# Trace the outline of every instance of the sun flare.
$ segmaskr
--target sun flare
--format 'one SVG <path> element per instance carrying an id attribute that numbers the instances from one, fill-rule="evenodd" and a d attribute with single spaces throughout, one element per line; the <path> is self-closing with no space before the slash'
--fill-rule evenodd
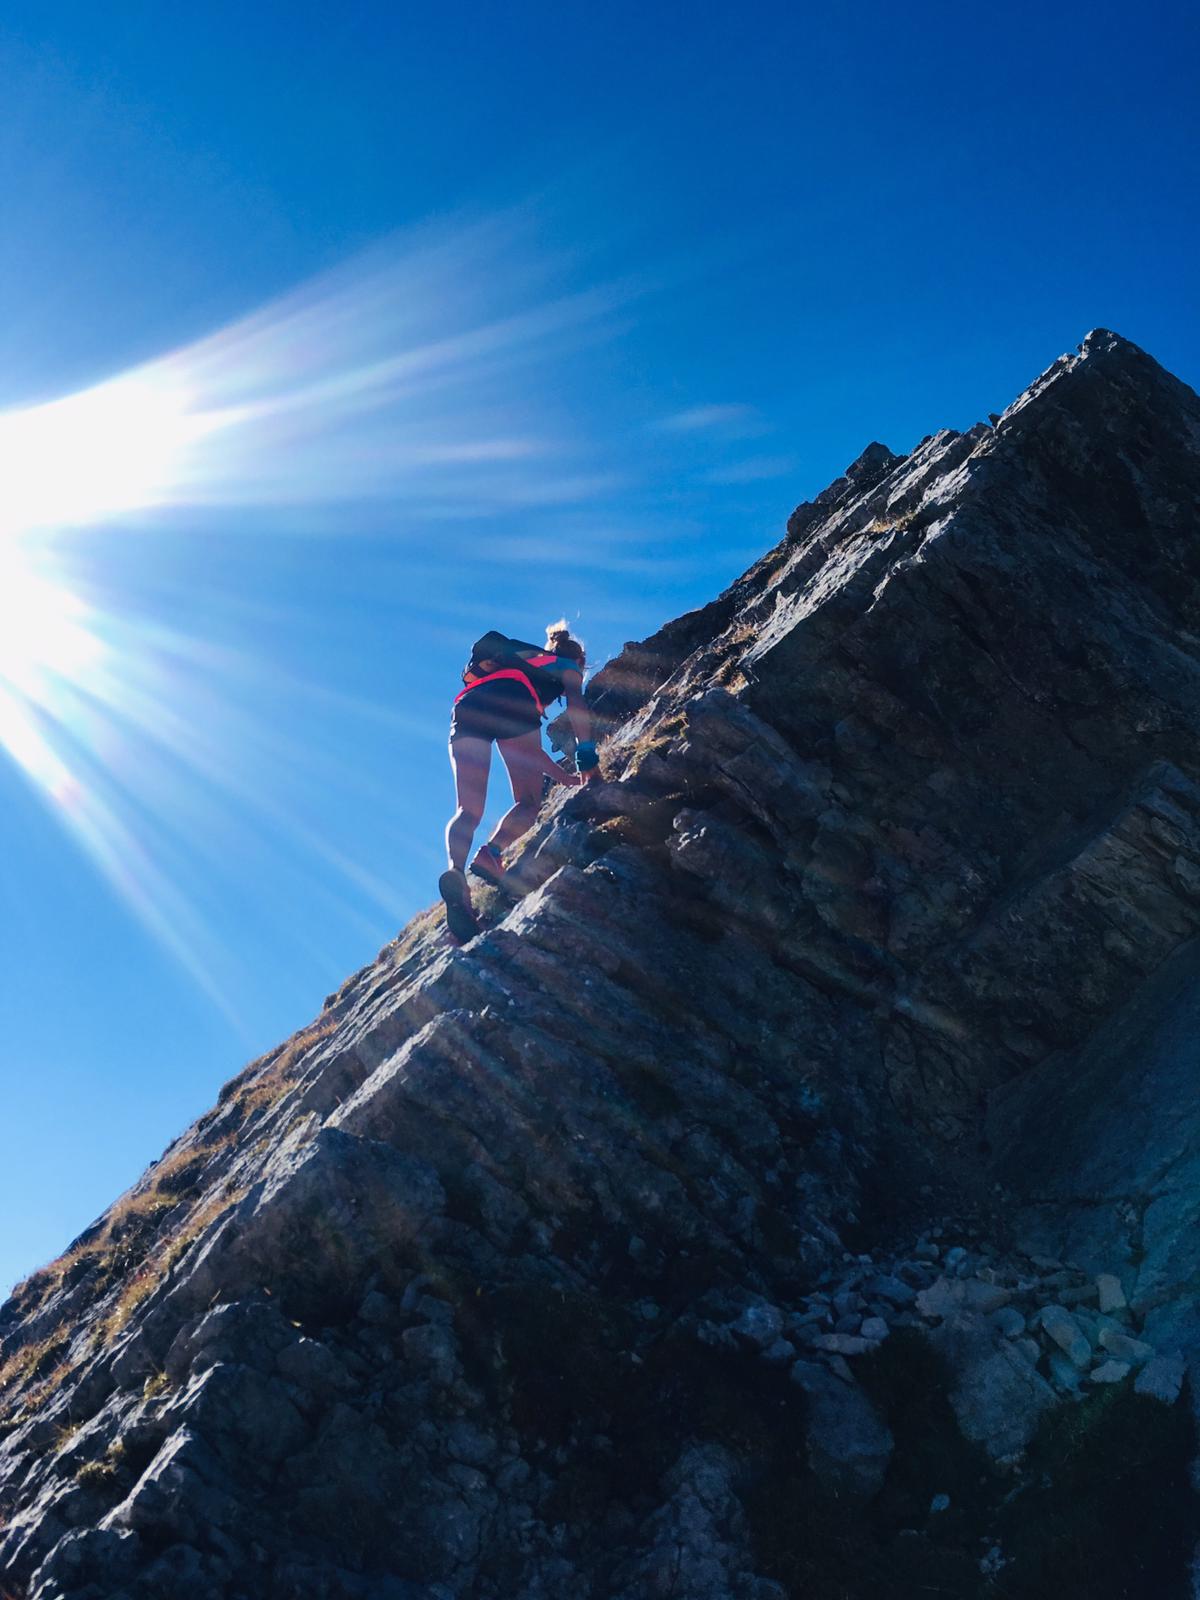
<path id="1" fill-rule="evenodd" d="M 369 504 L 409 541 L 448 523 L 502 517 L 517 508 L 580 507 L 606 491 L 609 480 L 571 430 L 558 396 L 574 352 L 605 335 L 636 286 L 625 284 L 556 293 L 530 217 L 515 212 L 475 223 L 416 229 L 202 338 L 70 395 L 0 413 L 0 753 L 26 776 L 125 903 L 218 1001 L 228 956 L 205 922 L 211 883 L 239 849 L 258 849 L 266 832 L 278 871 L 294 874 L 296 858 L 311 862 L 304 892 L 324 893 L 324 874 L 335 871 L 358 915 L 363 898 L 397 915 L 397 893 L 310 825 L 293 796 L 327 781 L 325 763 L 307 735 L 275 734 L 243 709 L 312 694 L 250 640 L 243 649 L 212 641 L 190 589 L 176 588 L 170 553 L 178 536 L 273 541 L 273 558 L 286 563 L 290 540 L 309 538 L 345 502 Z M 359 708 L 376 729 L 382 714 L 411 732 L 409 719 L 366 700 L 345 702 L 343 721 Z M 134 593 L 144 554 L 147 589 Z"/>
<path id="2" fill-rule="evenodd" d="M 102 647 L 90 625 L 90 613 L 82 600 L 54 581 L 37 573 L 32 555 L 16 537 L 0 543 L 0 680 L 37 703 L 43 700 L 48 674 L 72 677 L 85 672 L 99 657 Z"/>
<path id="3" fill-rule="evenodd" d="M 183 388 L 136 373 L 45 404 L 0 414 L 0 538 L 37 528 L 53 528 L 96 522 L 112 516 L 161 504 L 168 497 L 178 478 L 181 457 L 188 446 L 210 429 L 212 423 L 194 411 Z"/>

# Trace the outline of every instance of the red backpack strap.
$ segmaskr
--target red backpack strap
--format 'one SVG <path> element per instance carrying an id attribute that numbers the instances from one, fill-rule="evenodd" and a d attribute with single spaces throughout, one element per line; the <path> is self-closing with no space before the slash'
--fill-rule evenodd
<path id="1" fill-rule="evenodd" d="M 518 669 L 505 668 L 480 676 L 470 675 L 466 687 L 455 696 L 455 705 L 472 689 L 484 683 L 504 679 L 519 681 L 531 693 L 540 717 L 544 712 L 544 707 L 529 677 Z"/>

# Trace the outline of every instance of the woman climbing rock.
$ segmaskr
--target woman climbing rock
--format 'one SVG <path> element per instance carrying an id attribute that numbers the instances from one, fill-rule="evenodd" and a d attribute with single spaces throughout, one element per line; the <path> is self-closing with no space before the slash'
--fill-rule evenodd
<path id="1" fill-rule="evenodd" d="M 532 826 L 546 781 L 568 785 L 582 785 L 599 771 L 589 712 L 582 697 L 583 649 L 563 620 L 548 627 L 545 646 L 532 645 L 491 631 L 477 641 L 463 673 L 464 687 L 455 700 L 450 731 L 449 749 L 458 805 L 445 833 L 449 867 L 438 880 L 449 932 L 461 944 L 479 932 L 465 869 L 474 834 L 483 815 L 494 740 L 510 778 L 514 803 L 470 864 L 471 875 L 505 888 L 503 852 Z M 556 764 L 542 746 L 540 726 L 546 704 L 565 696 L 568 717 L 576 742 L 574 775 Z"/>

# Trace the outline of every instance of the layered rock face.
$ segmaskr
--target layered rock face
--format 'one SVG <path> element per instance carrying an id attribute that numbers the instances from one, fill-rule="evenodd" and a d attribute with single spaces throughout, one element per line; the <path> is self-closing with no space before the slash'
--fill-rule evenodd
<path id="1" fill-rule="evenodd" d="M 1185 1368 L 1199 1347 L 1195 1074 L 1200 905 L 1200 401 L 1135 347 L 1100 330 L 987 426 L 932 435 L 904 459 L 875 444 L 827 492 L 792 515 L 784 540 L 713 604 L 626 648 L 588 690 L 602 727 L 604 780 L 549 804 L 522 848 L 520 902 L 490 905 L 488 932 L 457 952 L 428 912 L 331 998 L 314 1025 L 246 1071 L 122 1200 L 0 1310 L 0 1581 L 17 1600 L 418 1600 L 970 1594 L 1187 1594 L 1195 1531 Z"/>

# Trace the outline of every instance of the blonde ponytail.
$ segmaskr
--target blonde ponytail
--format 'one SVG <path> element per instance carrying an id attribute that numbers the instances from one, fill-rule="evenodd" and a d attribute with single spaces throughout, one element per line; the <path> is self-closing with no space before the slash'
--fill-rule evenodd
<path id="1" fill-rule="evenodd" d="M 546 648 L 557 656 L 566 657 L 579 661 L 581 668 L 586 658 L 583 643 L 572 636 L 569 625 L 565 619 L 560 619 L 546 627 Z"/>

